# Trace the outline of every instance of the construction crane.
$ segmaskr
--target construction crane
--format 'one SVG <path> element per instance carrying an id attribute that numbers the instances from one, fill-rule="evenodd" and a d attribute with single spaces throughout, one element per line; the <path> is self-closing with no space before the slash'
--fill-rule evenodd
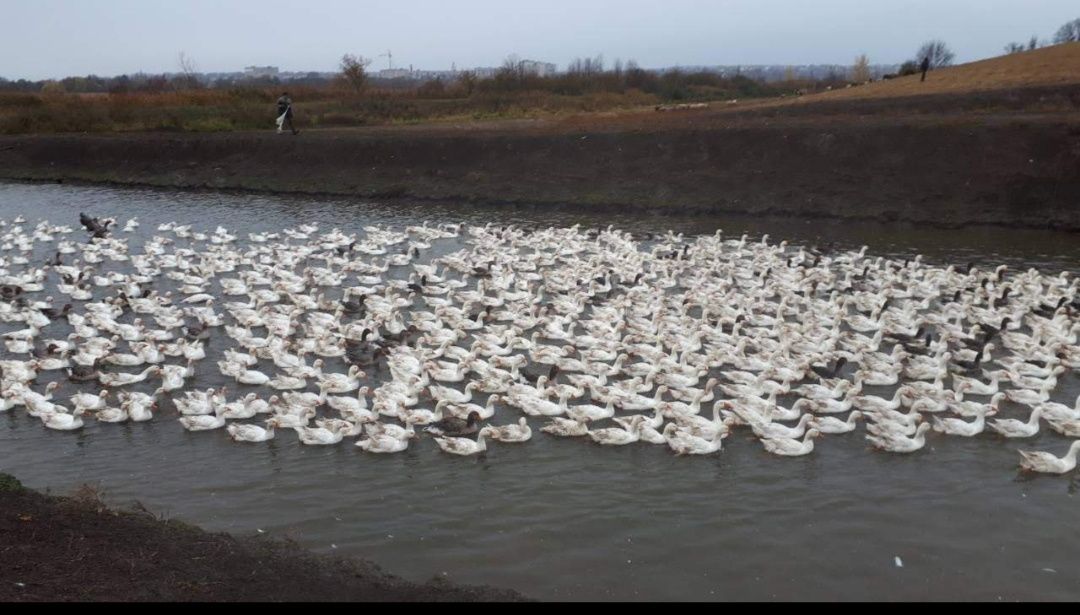
<path id="1" fill-rule="evenodd" d="M 389 49 L 385 54 L 381 54 L 377 57 L 387 57 L 388 59 L 388 69 L 392 70 L 393 66 L 392 65 L 392 53 Z"/>

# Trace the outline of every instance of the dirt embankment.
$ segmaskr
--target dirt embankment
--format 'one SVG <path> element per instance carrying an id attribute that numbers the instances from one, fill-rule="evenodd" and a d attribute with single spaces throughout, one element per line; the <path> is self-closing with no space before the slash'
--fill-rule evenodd
<path id="1" fill-rule="evenodd" d="M 973 99 L 971 95 L 940 95 L 902 101 L 824 101 L 820 104 L 788 103 L 663 113 L 637 112 L 533 121 L 309 131 L 295 138 L 271 133 L 75 135 L 23 136 L 0 139 L 0 179 L 68 180 L 154 186 L 476 201 L 516 204 L 609 207 L 614 211 L 663 209 L 904 221 L 946 226 L 988 224 L 1080 230 L 1080 90 L 1071 86 L 1053 90 L 1011 91 Z M 1011 110 L 1007 101 L 1056 98 L 1053 112 Z M 991 111 L 976 112 L 963 102 L 974 100 Z"/>
<path id="2" fill-rule="evenodd" d="M 146 512 L 119 512 L 105 508 L 92 490 L 84 490 L 70 498 L 51 497 L 22 488 L 14 478 L 0 473 L 0 601 L 511 601 L 525 599 L 514 591 L 456 586 L 434 581 L 421 586 L 388 574 L 368 562 L 316 556 L 292 545 L 267 539 L 240 539 L 224 534 L 211 534 L 177 521 L 163 521 Z"/>

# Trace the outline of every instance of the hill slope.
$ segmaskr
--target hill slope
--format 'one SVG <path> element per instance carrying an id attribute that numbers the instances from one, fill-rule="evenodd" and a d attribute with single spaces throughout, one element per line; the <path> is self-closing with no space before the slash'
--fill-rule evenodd
<path id="1" fill-rule="evenodd" d="M 1013 88 L 1024 88 L 1040 86 L 1059 86 L 1073 84 L 1080 86 L 1080 43 L 1069 43 L 930 71 L 925 82 L 920 82 L 920 75 L 913 75 L 819 94 L 802 98 L 804 102 L 861 98 L 896 97 L 938 94 L 954 94 Z"/>

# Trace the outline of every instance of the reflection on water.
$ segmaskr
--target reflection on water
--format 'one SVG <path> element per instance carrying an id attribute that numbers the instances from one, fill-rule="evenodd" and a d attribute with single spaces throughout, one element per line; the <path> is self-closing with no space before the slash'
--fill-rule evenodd
<path id="1" fill-rule="evenodd" d="M 29 486 L 64 491 L 87 481 L 104 485 L 110 500 L 122 504 L 138 499 L 150 508 L 215 530 L 292 536 L 314 550 L 366 557 L 401 575 L 421 581 L 444 572 L 455 581 L 511 587 L 538 598 L 621 599 L 831 599 L 1075 599 L 1080 596 L 1080 535 L 1070 479 L 1016 480 L 1016 446 L 987 435 L 973 439 L 929 437 L 926 449 L 909 457 L 870 453 L 860 437 L 829 437 L 808 457 L 785 459 L 770 456 L 753 440 L 736 434 L 715 457 L 675 459 L 663 446 L 604 447 L 540 436 L 527 445 L 495 447 L 482 459 L 448 457 L 426 438 L 397 456 L 364 455 L 351 446 L 303 447 L 287 436 L 262 446 L 232 444 L 224 432 L 187 433 L 167 415 L 147 424 L 89 425 L 77 434 L 47 431 L 23 412 L 0 415 L 0 470 L 15 474 Z M 565 210 L 509 209 L 463 205 L 366 201 L 13 184 L 0 184 L 0 218 L 26 217 L 76 225 L 79 210 L 95 216 L 139 217 L 144 235 L 165 220 L 251 232 L 311 223 L 352 233 L 370 224 L 403 226 L 423 222 L 613 225 L 637 232 L 742 233 L 805 244 L 869 245 L 872 253 L 901 257 L 922 253 L 928 262 L 996 264 L 1075 272 L 1080 261 L 1080 242 L 1075 235 L 990 228 L 947 232 L 906 226 L 738 217 L 622 216 Z M 1080 391 L 1080 382 L 1070 373 L 1058 388 L 1059 401 L 1071 402 Z M 1064 451 L 1062 437 L 1044 433 L 1024 446 Z M 200 365 L 199 381 L 214 385 L 215 368 Z"/>

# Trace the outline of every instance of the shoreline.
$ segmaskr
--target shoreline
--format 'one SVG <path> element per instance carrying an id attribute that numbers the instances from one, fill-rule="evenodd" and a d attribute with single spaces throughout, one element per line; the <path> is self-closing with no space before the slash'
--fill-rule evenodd
<path id="1" fill-rule="evenodd" d="M 212 533 L 174 519 L 162 519 L 136 504 L 133 510 L 118 510 L 104 505 L 95 489 L 85 486 L 66 498 L 45 494 L 23 487 L 16 478 L 0 472 L 0 574 L 0 602 L 79 601 L 321 601 L 387 601 L 440 602 L 523 601 L 529 599 L 512 590 L 457 585 L 437 578 L 424 584 L 410 582 L 386 572 L 366 560 L 319 555 L 279 539 Z"/>
<path id="2" fill-rule="evenodd" d="M 600 213 L 773 216 L 911 224 L 953 229 L 972 225 L 1080 231 L 1080 118 L 1074 114 L 998 113 L 961 118 L 951 114 L 879 115 L 840 114 L 832 103 L 827 113 L 772 116 L 762 112 L 688 111 L 681 114 L 632 114 L 510 126 L 485 123 L 308 131 L 297 137 L 260 133 L 53 135 L 0 136 L 0 180 L 329 197 L 352 197 L 438 203 L 451 202 L 510 208 L 588 208 Z"/>
<path id="3" fill-rule="evenodd" d="M 425 204 L 474 205 L 493 209 L 502 207 L 513 210 L 576 212 L 582 207 L 580 203 L 512 201 L 485 198 L 404 196 L 400 194 L 368 193 L 349 193 L 285 190 L 271 190 L 237 187 L 220 188 L 208 186 L 180 185 L 77 179 L 66 180 L 40 179 L 24 177 L 0 177 L 0 183 L 31 185 L 68 185 L 80 187 L 100 187 L 121 190 L 175 191 L 181 193 L 287 197 L 321 199 L 370 199 L 385 203 L 419 207 Z M 1026 224 L 1017 222 L 976 220 L 947 222 L 915 218 L 845 215 L 814 211 L 790 210 L 775 208 L 752 212 L 744 210 L 697 206 L 680 207 L 675 211 L 663 207 L 638 204 L 594 203 L 587 206 L 589 211 L 596 214 L 619 213 L 648 217 L 660 217 L 672 214 L 691 217 L 730 216 L 749 218 L 787 219 L 793 216 L 806 221 L 845 222 L 889 225 L 896 224 L 919 228 L 942 230 L 954 230 L 972 228 L 997 228 L 1074 233 L 1080 232 L 1080 222 L 1075 224 L 1050 221 L 1043 224 Z"/>

